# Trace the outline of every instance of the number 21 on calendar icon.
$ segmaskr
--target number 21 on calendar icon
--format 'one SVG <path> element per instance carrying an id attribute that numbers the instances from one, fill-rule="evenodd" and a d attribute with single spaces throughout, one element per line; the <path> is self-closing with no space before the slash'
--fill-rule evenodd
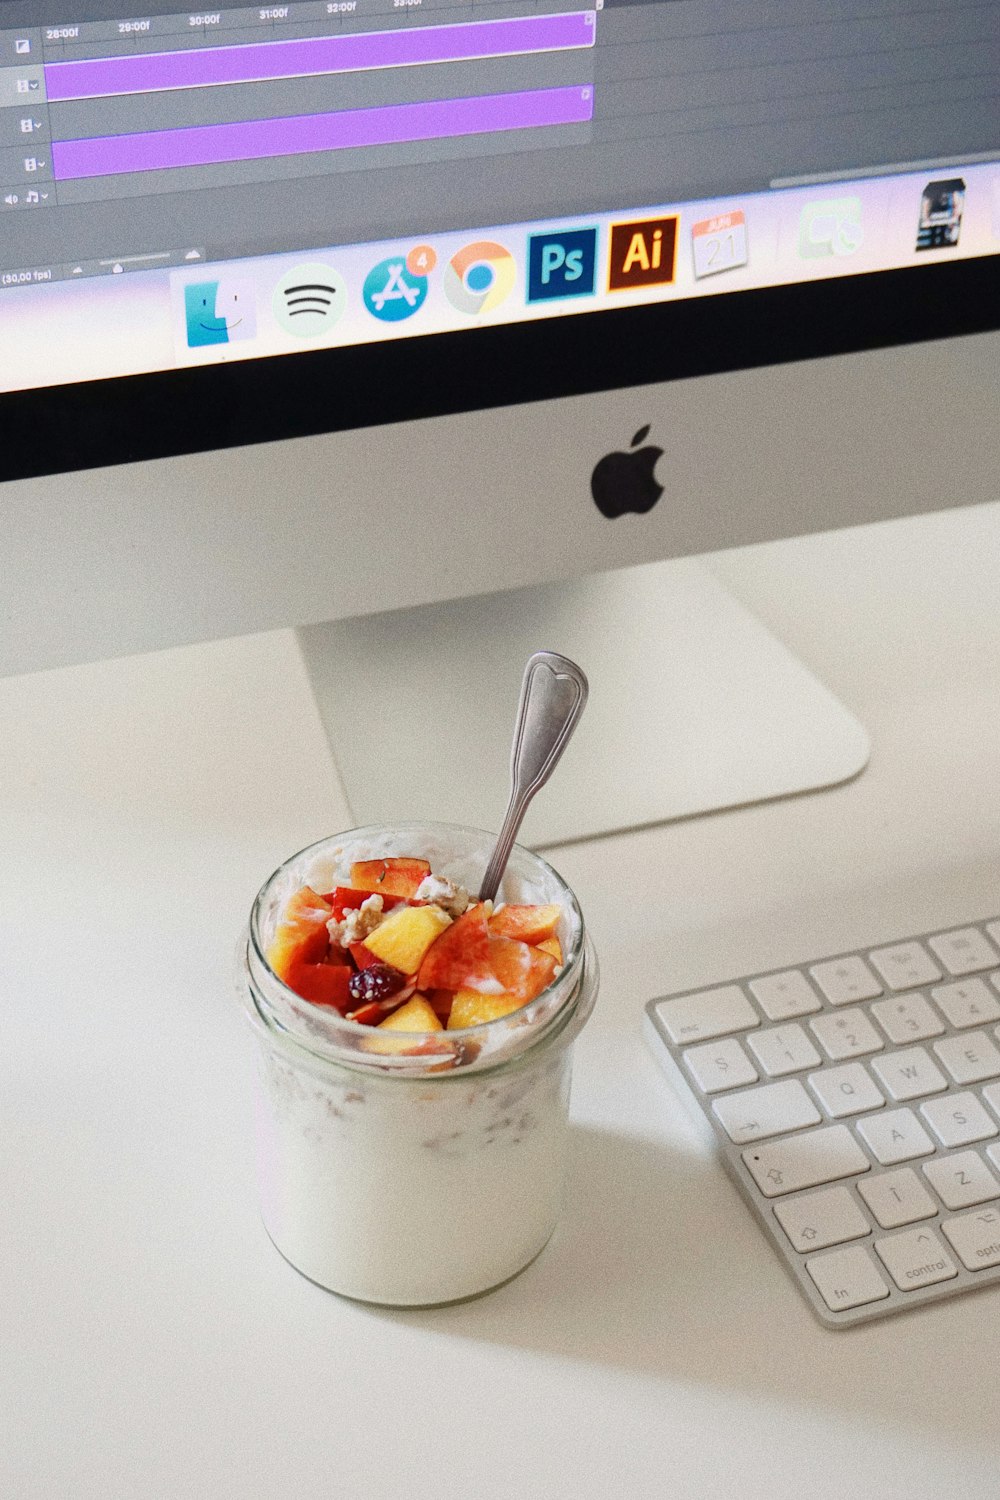
<path id="1" fill-rule="evenodd" d="M 698 279 L 746 265 L 748 261 L 747 239 L 745 217 L 740 209 L 692 224 L 692 243 L 695 275 Z"/>

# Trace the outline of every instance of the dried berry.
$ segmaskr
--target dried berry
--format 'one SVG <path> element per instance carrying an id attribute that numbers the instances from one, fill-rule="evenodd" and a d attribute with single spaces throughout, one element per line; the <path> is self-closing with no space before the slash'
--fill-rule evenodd
<path id="1" fill-rule="evenodd" d="M 391 966 L 384 964 L 373 964 L 352 974 L 348 982 L 349 993 L 357 1006 L 385 1001 L 405 987 L 407 980 L 405 975 Z"/>

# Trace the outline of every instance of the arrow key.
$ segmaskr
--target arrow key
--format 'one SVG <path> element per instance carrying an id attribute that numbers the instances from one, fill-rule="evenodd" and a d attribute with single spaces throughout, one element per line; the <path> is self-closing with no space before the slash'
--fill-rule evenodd
<path id="1" fill-rule="evenodd" d="M 947 1252 L 938 1235 L 928 1228 L 917 1228 L 898 1235 L 876 1240 L 875 1249 L 898 1287 L 905 1292 L 957 1277 L 958 1271 L 955 1263 Z"/>

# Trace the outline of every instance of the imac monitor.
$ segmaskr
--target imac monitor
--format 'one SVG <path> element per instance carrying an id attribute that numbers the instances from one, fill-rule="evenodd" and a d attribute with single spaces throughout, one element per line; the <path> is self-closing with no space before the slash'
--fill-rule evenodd
<path id="1" fill-rule="evenodd" d="M 753 644 L 751 622 L 682 555 L 995 497 L 1000 149 L 997 131 L 998 7 L 941 0 L 506 0 L 301 0 L 185 11 L 169 0 L 132 12 L 111 0 L 0 0 L 0 672 L 19 672 L 280 626 L 296 626 L 357 816 L 440 813 L 443 781 L 484 791 L 453 810 L 469 821 L 495 819 L 506 734 L 525 648 L 575 650 L 598 678 L 591 743 L 581 740 L 571 806 L 533 834 L 541 842 L 841 780 L 865 763 L 865 734 L 818 686 L 797 690 L 779 643 Z M 386 779 L 364 782 L 374 758 Z"/>

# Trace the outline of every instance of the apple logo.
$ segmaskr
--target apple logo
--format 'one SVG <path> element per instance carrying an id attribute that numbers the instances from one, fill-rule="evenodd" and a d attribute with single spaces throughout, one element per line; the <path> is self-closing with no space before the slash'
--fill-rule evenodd
<path id="1" fill-rule="evenodd" d="M 644 514 L 651 510 L 663 493 L 663 487 L 657 482 L 654 469 L 664 450 L 655 446 L 639 447 L 651 431 L 648 424 L 635 433 L 628 451 L 612 451 L 599 460 L 591 475 L 591 491 L 597 507 L 606 518 L 614 519 L 628 512 Z"/>

